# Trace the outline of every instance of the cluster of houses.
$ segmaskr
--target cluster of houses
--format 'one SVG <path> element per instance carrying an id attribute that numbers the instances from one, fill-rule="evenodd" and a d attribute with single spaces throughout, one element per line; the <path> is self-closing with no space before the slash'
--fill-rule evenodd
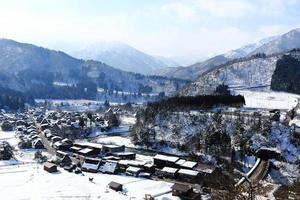
<path id="1" fill-rule="evenodd" d="M 14 117 L 14 116 L 5 115 L 4 113 L 0 112 L 0 127 L 2 131 L 13 131 L 14 124 L 16 120 Z"/>
<path id="2" fill-rule="evenodd" d="M 44 139 L 44 144 L 49 143 L 49 148 L 53 149 L 56 155 L 56 159 L 45 163 L 44 168 L 47 171 L 52 173 L 57 171 L 57 165 L 70 172 L 81 173 L 82 171 L 86 172 L 112 174 L 125 174 L 129 176 L 141 177 L 153 179 L 167 179 L 168 181 L 175 182 L 173 188 L 172 186 L 173 195 L 179 196 L 183 199 L 198 199 L 200 194 L 194 192 L 193 184 L 202 184 L 203 181 L 217 176 L 218 168 L 214 166 L 206 165 L 191 161 L 175 156 L 157 154 L 152 161 L 147 161 L 136 159 L 136 153 L 126 151 L 125 146 L 121 146 L 86 142 L 73 142 L 66 138 L 61 137 L 55 134 L 49 129 L 44 129 L 43 124 L 39 124 L 42 133 L 41 135 Z M 122 184 L 112 182 L 109 187 L 119 192 L 123 188 Z"/>
<path id="3" fill-rule="evenodd" d="M 50 154 L 56 155 L 55 158 L 44 163 L 44 170 L 50 173 L 56 172 L 59 166 L 70 172 L 78 173 L 82 173 L 82 171 L 95 173 L 118 174 L 125 174 L 129 176 L 141 177 L 153 179 L 163 179 L 175 183 L 172 187 L 172 192 L 174 196 L 178 196 L 184 199 L 199 199 L 199 193 L 195 192 L 194 184 L 198 185 L 217 176 L 219 171 L 217 167 L 198 163 L 187 159 L 172 155 L 164 155 L 158 154 L 154 156 L 152 161 L 136 159 L 136 153 L 126 151 L 125 146 L 121 146 L 86 142 L 76 142 L 73 138 L 80 138 L 79 135 L 84 135 L 87 128 L 98 126 L 104 128 L 107 124 L 105 119 L 100 117 L 96 114 L 88 117 L 86 113 L 66 112 L 47 112 L 49 113 L 34 111 L 29 112 L 18 117 L 10 123 L 13 128 L 15 127 L 16 133 L 20 140 L 19 147 L 22 148 L 36 148 L 34 149 L 46 148 Z M 123 190 L 123 185 L 112 181 L 108 187 L 117 191 Z M 152 199 L 151 195 L 147 195 L 147 199 Z M 84 126 L 79 124 L 84 121 Z M 1 144 L 0 146 L 0 157 L 1 155 Z"/>
<path id="4" fill-rule="evenodd" d="M 179 180 L 191 183 L 196 183 L 203 184 L 203 182 L 209 181 L 209 179 L 215 178 L 220 173 L 219 168 L 215 167 L 217 166 L 211 165 L 201 164 L 193 161 L 189 161 L 176 156 L 169 156 L 157 154 L 153 159 L 154 161 L 154 166 L 160 170 L 156 170 L 156 175 L 161 178 L 167 178 Z"/>
<path id="5" fill-rule="evenodd" d="M 95 130 L 106 131 L 114 127 L 119 125 L 118 121 L 118 117 L 116 113 L 112 110 L 108 110 L 108 111 L 104 113 L 90 112 L 81 112 L 59 111 L 52 111 L 44 113 L 33 113 L 36 122 L 40 124 L 42 130 L 48 129 L 57 135 L 67 138 L 73 139 L 77 139 L 84 138 L 88 135 Z"/>
<path id="6" fill-rule="evenodd" d="M 87 142 L 80 143 L 74 142 L 67 147 L 65 146 L 61 148 L 54 145 L 53 147 L 56 152 L 56 160 L 45 163 L 44 169 L 49 172 L 53 172 L 57 171 L 57 164 L 70 172 L 81 173 L 81 171 L 96 173 L 117 174 L 121 173 L 130 176 L 141 177 L 155 179 L 167 179 L 170 181 L 175 182 L 174 186 L 172 187 L 173 195 L 179 196 L 183 199 L 199 199 L 199 193 L 195 193 L 192 184 L 199 184 L 208 179 L 215 178 L 218 174 L 218 168 L 214 166 L 199 164 L 193 161 L 189 161 L 176 156 L 163 155 L 159 154 L 153 157 L 153 162 L 137 160 L 135 153 L 125 151 L 125 146 L 110 145 Z M 121 183 L 111 182 L 109 187 L 119 192 L 123 187 Z M 49 136 L 49 130 L 45 129 L 43 133 L 50 143 L 59 141 L 52 140 L 57 136 Z M 60 141 L 67 140 L 60 138 Z"/>
<path id="7" fill-rule="evenodd" d="M 19 120 L 18 122 L 17 120 L 16 135 L 20 140 L 18 144 L 18 147 L 21 149 L 27 149 L 31 148 L 38 149 L 44 149 L 44 146 L 42 140 L 37 131 L 37 130 L 36 126 L 32 123 L 26 123 L 25 121 L 21 120 Z"/>
<path id="8" fill-rule="evenodd" d="M 199 199 L 199 193 L 195 193 L 193 189 L 192 183 L 198 183 L 203 178 L 212 178 L 217 170 L 215 166 L 201 165 L 196 162 L 184 160 L 178 157 L 161 155 L 157 155 L 153 158 L 153 162 L 147 162 L 139 160 L 136 160 L 136 154 L 132 152 L 126 152 L 124 146 L 108 145 L 103 145 L 95 143 L 86 142 L 84 143 L 74 143 L 69 149 L 64 151 L 60 150 L 55 151 L 57 159 L 51 163 L 47 162 L 44 167 L 45 170 L 49 172 L 56 172 L 57 170 L 56 166 L 58 165 L 70 172 L 81 173 L 81 171 L 96 173 L 115 174 L 125 174 L 129 176 L 141 177 L 155 179 L 159 178 L 164 179 L 168 179 L 176 183 L 172 187 L 173 195 L 179 196 L 183 199 Z M 111 182 L 109 185 L 110 188 L 117 191 L 123 191 L 123 185 L 116 182 Z"/>

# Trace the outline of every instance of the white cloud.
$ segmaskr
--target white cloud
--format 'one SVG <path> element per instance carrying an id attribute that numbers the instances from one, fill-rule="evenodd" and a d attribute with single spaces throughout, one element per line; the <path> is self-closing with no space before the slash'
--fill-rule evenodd
<path id="1" fill-rule="evenodd" d="M 0 37 L 5 37 L 44 46 L 59 48 L 63 50 L 67 49 L 66 44 L 71 44 L 72 48 L 77 48 L 85 44 L 96 42 L 102 40 L 117 40 L 125 42 L 149 53 L 158 55 L 169 56 L 178 56 L 201 57 L 210 54 L 222 53 L 224 52 L 258 40 L 264 37 L 283 33 L 293 28 L 292 25 L 279 24 L 270 25 L 270 20 L 264 24 L 264 19 L 261 15 L 274 15 L 277 13 L 289 14 L 283 11 L 290 6 L 292 6 L 300 0 L 275 0 L 273 5 L 270 0 L 205 0 L 175 1 L 175 0 L 170 3 L 160 4 L 156 6 L 150 6 L 130 13 L 125 11 L 117 13 L 111 12 L 100 12 L 92 15 L 74 13 L 66 7 L 60 9 L 59 13 L 49 11 L 45 14 L 41 14 L 42 11 L 34 12 L 17 4 L 6 6 L 0 2 Z M 246 28 L 244 27 L 249 25 L 244 20 L 249 16 L 254 17 L 253 23 Z M 268 14 L 267 10 L 273 11 Z M 65 9 L 67 14 L 63 13 Z"/>
<path id="2" fill-rule="evenodd" d="M 286 1 L 278 0 L 271 0 L 273 1 L 267 0 L 260 0 L 259 3 L 259 8 L 262 14 L 269 15 L 277 15 L 281 14 L 284 10 L 286 5 Z"/>
<path id="3" fill-rule="evenodd" d="M 288 9 L 289 8 L 294 6 L 300 2 L 299 0 L 259 0 L 256 2 L 257 10 L 259 10 L 261 14 L 266 15 L 271 15 L 275 16 L 278 15 L 282 15 L 287 14 L 286 12 Z"/>
<path id="4" fill-rule="evenodd" d="M 246 16 L 255 11 L 255 7 L 250 3 L 246 1 L 234 0 L 197 0 L 196 3 L 199 9 L 215 17 L 223 18 L 226 17 L 231 18 L 235 18 L 239 17 Z"/>
<path id="5" fill-rule="evenodd" d="M 28 42 L 44 46 L 48 46 L 52 47 L 59 46 L 58 43 L 77 43 L 78 46 L 86 43 L 90 43 L 101 40 L 122 40 L 132 33 L 133 28 L 128 19 L 127 16 L 115 14 L 103 15 L 88 17 L 84 17 L 80 16 L 76 17 L 72 16 L 56 16 L 55 14 L 50 16 L 40 16 L 26 12 L 21 9 L 13 10 L 5 10 L 0 8 L 0 26 L 1 28 L 0 37 L 13 39 L 25 42 Z"/>
<path id="6" fill-rule="evenodd" d="M 178 28 L 174 28 L 166 29 L 149 33 L 147 39 L 138 38 L 138 42 L 134 43 L 129 40 L 130 43 L 143 50 L 152 54 L 159 54 L 167 56 L 179 56 L 198 57 L 205 56 L 218 53 L 223 53 L 229 50 L 239 47 L 244 44 L 252 41 L 253 37 L 250 33 L 244 32 L 237 28 L 228 27 L 226 28 L 209 28 L 201 27 L 194 31 L 195 32 L 191 32 Z"/>
<path id="7" fill-rule="evenodd" d="M 180 2 L 174 2 L 174 3 L 162 5 L 161 10 L 162 14 L 173 15 L 174 17 L 174 15 L 180 19 L 185 20 L 194 20 L 198 18 L 199 16 L 197 13 L 197 11 L 194 6 L 193 4 L 184 4 Z"/>

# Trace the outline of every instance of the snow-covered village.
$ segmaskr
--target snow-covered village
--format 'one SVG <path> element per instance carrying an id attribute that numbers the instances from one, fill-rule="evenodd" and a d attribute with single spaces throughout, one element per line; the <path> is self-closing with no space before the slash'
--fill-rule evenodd
<path id="1" fill-rule="evenodd" d="M 300 48 L 299 1 L 289 0 L 266 1 L 262 0 L 192 0 L 182 1 L 172 0 L 148 1 L 125 0 L 53 1 L 19 0 L 0 1 L 0 200 L 64 200 L 68 199 L 87 200 L 289 200 L 300 200 Z"/>

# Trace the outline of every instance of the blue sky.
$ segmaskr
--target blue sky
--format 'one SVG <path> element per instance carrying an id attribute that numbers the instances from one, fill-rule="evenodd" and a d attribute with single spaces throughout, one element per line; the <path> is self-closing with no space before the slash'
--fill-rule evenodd
<path id="1" fill-rule="evenodd" d="M 179 56 L 195 58 L 199 58 L 227 51 L 272 35 L 281 34 L 295 28 L 300 28 L 300 0 L 8 0 L 0 0 L 0 37 L 13 39 L 23 42 L 27 42 L 51 48 L 72 51 L 89 44 L 104 40 L 121 41 L 153 55 L 172 56 Z"/>

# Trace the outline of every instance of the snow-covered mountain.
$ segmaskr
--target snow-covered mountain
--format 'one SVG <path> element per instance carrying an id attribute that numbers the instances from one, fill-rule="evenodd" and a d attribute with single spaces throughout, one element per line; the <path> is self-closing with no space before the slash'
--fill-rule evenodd
<path id="1" fill-rule="evenodd" d="M 174 92 L 183 86 L 186 82 L 181 80 L 170 79 L 162 77 L 154 77 L 123 71 L 112 67 L 104 63 L 95 61 L 87 61 L 74 58 L 61 51 L 55 51 L 29 44 L 21 43 L 12 40 L 0 39 L 0 86 L 27 93 L 37 98 L 94 98 L 99 89 L 110 93 L 114 91 L 120 91 L 130 93 L 158 93 L 163 92 L 168 95 Z"/>
<path id="2" fill-rule="evenodd" d="M 295 48 L 299 48 L 300 46 L 300 29 L 294 29 L 285 34 L 282 35 L 266 43 L 252 51 L 250 54 L 251 55 L 258 53 L 264 53 L 268 55 L 285 51 L 288 51 Z"/>
<path id="3" fill-rule="evenodd" d="M 267 55 L 278 53 L 291 50 L 295 48 L 300 48 L 300 29 L 294 29 L 287 33 L 282 35 L 269 37 L 261 40 L 259 42 L 243 46 L 243 47 L 233 50 L 223 54 L 212 57 L 207 60 L 195 64 L 187 67 L 181 67 L 160 69 L 154 72 L 153 74 L 170 77 L 183 78 L 183 79 L 194 80 L 201 75 L 207 71 L 211 70 L 221 64 L 223 64 L 231 60 L 247 57 L 260 53 L 263 53 Z"/>
<path id="4" fill-rule="evenodd" d="M 300 51 L 294 51 L 266 56 L 262 55 L 249 57 L 228 62 L 215 68 L 208 71 L 199 76 L 199 78 L 184 88 L 180 93 L 183 96 L 192 96 L 204 94 L 213 94 L 216 90 L 217 86 L 223 84 L 228 85 L 230 89 L 236 90 L 247 89 L 266 90 L 270 90 L 274 72 L 278 66 L 278 62 L 279 58 L 282 61 L 283 56 L 287 57 L 286 56 L 299 60 L 300 55 Z M 290 73 L 296 73 L 297 68 L 287 72 Z M 281 91 L 288 91 L 288 88 L 286 88 Z M 281 84 L 285 85 L 287 82 Z M 288 74 L 282 75 L 287 76 Z M 278 79 L 282 77 L 277 77 Z"/>
<path id="5" fill-rule="evenodd" d="M 249 44 L 235 50 L 230 51 L 224 54 L 225 57 L 232 59 L 244 57 L 248 56 L 250 53 L 261 47 L 266 44 L 279 38 L 281 37 L 279 36 L 273 36 L 271 37 L 265 38 L 256 43 Z"/>
<path id="6" fill-rule="evenodd" d="M 152 71 L 166 67 L 174 66 L 178 65 L 170 59 L 166 58 L 157 57 L 147 54 L 128 45 L 120 42 L 99 42 L 88 46 L 76 52 L 70 53 L 75 57 L 83 59 L 89 59 L 104 62 L 110 65 L 122 70 L 127 71 L 138 73 L 147 74 Z"/>
<path id="7" fill-rule="evenodd" d="M 212 69 L 212 68 L 221 64 L 225 63 L 231 59 L 225 57 L 222 55 L 218 55 L 201 62 L 196 63 L 192 65 L 185 67 L 179 66 L 181 67 L 169 67 L 161 69 L 154 71 L 150 74 L 155 75 L 163 76 L 171 78 L 171 77 L 184 79 L 187 80 L 194 80 L 206 71 Z"/>

